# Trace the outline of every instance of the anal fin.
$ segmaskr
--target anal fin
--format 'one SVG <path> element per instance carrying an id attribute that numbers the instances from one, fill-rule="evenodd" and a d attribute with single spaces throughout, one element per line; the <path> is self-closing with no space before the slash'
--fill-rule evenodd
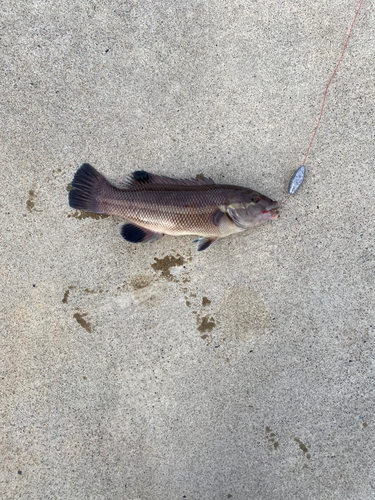
<path id="1" fill-rule="evenodd" d="M 202 237 L 192 241 L 197 243 L 197 251 L 202 251 L 207 249 L 219 238 L 217 237 Z"/>
<path id="2" fill-rule="evenodd" d="M 127 241 L 133 243 L 147 242 L 151 242 L 155 241 L 164 235 L 153 231 L 136 225 L 131 223 L 126 223 L 121 226 L 120 235 Z"/>

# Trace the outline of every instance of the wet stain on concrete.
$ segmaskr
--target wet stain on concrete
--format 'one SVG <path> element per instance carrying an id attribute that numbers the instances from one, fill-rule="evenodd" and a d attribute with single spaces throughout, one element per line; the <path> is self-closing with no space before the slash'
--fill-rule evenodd
<path id="1" fill-rule="evenodd" d="M 294 441 L 298 443 L 299 444 L 299 448 L 302 450 L 308 460 L 309 458 L 310 460 L 311 456 L 308 452 L 308 449 L 305 444 L 301 442 L 299 438 L 294 438 Z"/>
<path id="2" fill-rule="evenodd" d="M 158 307 L 169 297 L 170 293 L 169 285 L 165 281 L 155 280 L 154 276 L 146 274 L 137 274 L 131 278 L 129 283 L 125 287 L 125 291 L 132 294 L 133 297 L 138 306 L 149 309 Z"/>
<path id="3" fill-rule="evenodd" d="M 76 287 L 74 286 L 69 286 L 67 290 L 65 291 L 62 301 L 62 303 L 66 304 L 68 303 L 69 293 L 70 295 L 70 290 L 74 289 Z"/>
<path id="4" fill-rule="evenodd" d="M 267 325 L 271 319 L 265 305 L 256 292 L 246 287 L 233 287 L 224 296 L 219 308 L 217 315 L 217 320 L 218 326 L 222 327 L 225 333 L 226 337 L 232 338 L 236 338 L 242 341 L 246 341 L 252 338 L 263 334 Z"/>
<path id="5" fill-rule="evenodd" d="M 153 277 L 149 275 L 143 275 L 139 274 L 141 275 L 136 275 L 130 279 L 130 285 L 132 286 L 133 290 L 139 290 L 144 288 L 150 285 L 153 280 Z"/>
<path id="6" fill-rule="evenodd" d="M 201 178 L 201 180 L 205 179 L 205 177 L 203 173 L 201 172 L 197 174 L 196 173 L 195 180 L 200 180 Z"/>
<path id="7" fill-rule="evenodd" d="M 87 313 L 79 314 L 81 313 L 75 313 L 73 316 L 80 325 L 83 329 L 84 328 L 87 332 L 92 333 L 92 328 L 90 323 L 84 319 L 87 315 Z"/>
<path id="8" fill-rule="evenodd" d="M 166 279 L 170 281 L 175 280 L 174 276 L 172 276 L 170 272 L 171 268 L 178 266 L 182 266 L 185 262 L 184 258 L 178 254 L 176 256 L 168 255 L 161 259 L 154 258 L 155 262 L 151 266 L 155 272 L 159 271 L 161 276 Z"/>
<path id="9" fill-rule="evenodd" d="M 201 318 L 197 317 L 198 330 L 200 333 L 211 332 L 216 325 L 214 318 L 211 316 L 207 315 Z"/>
<path id="10" fill-rule="evenodd" d="M 267 439 L 268 443 L 268 448 L 270 451 L 278 449 L 279 445 L 278 441 L 276 441 L 276 435 L 267 425 L 266 430 L 266 435 L 265 439 Z"/>
<path id="11" fill-rule="evenodd" d="M 110 217 L 109 215 L 105 214 L 100 214 L 85 212 L 76 210 L 74 213 L 68 215 L 68 218 L 75 218 L 79 220 L 90 218 L 97 220 L 106 218 Z"/>
<path id="12" fill-rule="evenodd" d="M 68 299 L 70 291 L 69 289 L 65 291 L 64 296 L 62 300 L 62 303 L 66 304 L 68 303 Z"/>
<path id="13" fill-rule="evenodd" d="M 211 303 L 211 302 L 207 297 L 203 297 L 202 300 L 202 307 L 206 307 L 210 305 Z"/>
<path id="14" fill-rule="evenodd" d="M 72 187 L 71 183 L 68 183 L 67 187 L 66 185 L 66 191 L 68 192 L 73 189 L 73 185 Z"/>
<path id="15" fill-rule="evenodd" d="M 29 193 L 29 197 L 26 203 L 26 207 L 29 212 L 31 212 L 35 210 L 35 198 L 36 196 L 34 191 L 30 189 Z"/>

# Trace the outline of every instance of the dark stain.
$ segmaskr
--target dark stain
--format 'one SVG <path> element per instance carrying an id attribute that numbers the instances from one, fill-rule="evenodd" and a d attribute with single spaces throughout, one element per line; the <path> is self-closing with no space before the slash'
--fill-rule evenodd
<path id="1" fill-rule="evenodd" d="M 72 185 L 70 184 L 72 183 L 68 183 L 66 187 L 66 191 L 68 192 L 73 189 L 74 189 Z"/>
<path id="2" fill-rule="evenodd" d="M 305 444 L 304 444 L 297 438 L 293 439 L 299 444 L 299 447 L 303 452 L 305 455 L 308 451 L 308 449 Z M 310 459 L 310 455 L 308 455 L 310 454 L 306 455 L 306 458 Z"/>
<path id="3" fill-rule="evenodd" d="M 189 307 L 191 307 L 191 302 L 187 300 L 186 301 L 186 305 Z"/>
<path id="4" fill-rule="evenodd" d="M 232 498 L 232 496 L 233 495 L 229 494 L 227 496 L 228 500 L 230 498 Z"/>
<path id="5" fill-rule="evenodd" d="M 204 340 L 208 338 L 208 335 L 206 334 L 202 335 L 201 334 L 201 338 Z"/>
<path id="6" fill-rule="evenodd" d="M 363 423 L 363 427 L 365 428 L 369 425 L 367 423 Z"/>
<path id="7" fill-rule="evenodd" d="M 73 214 L 69 214 L 68 217 L 69 218 L 75 218 L 79 220 L 90 218 L 97 220 L 107 218 L 110 216 L 106 214 L 99 214 L 86 212 L 78 211 L 76 210 Z"/>
<path id="8" fill-rule="evenodd" d="M 62 300 L 62 303 L 66 304 L 68 303 L 68 299 L 70 291 L 71 290 L 77 287 L 73 286 L 69 286 L 67 290 L 65 291 L 64 296 Z"/>
<path id="9" fill-rule="evenodd" d="M 87 377 L 85 376 L 82 377 L 84 378 L 82 379 L 87 380 Z"/>
<path id="10" fill-rule="evenodd" d="M 203 297 L 202 300 L 202 306 L 205 307 L 210 305 L 211 303 L 211 302 L 207 297 Z"/>
<path id="11" fill-rule="evenodd" d="M 267 435 L 266 433 L 265 439 L 267 439 L 269 444 L 268 444 L 267 448 L 271 451 L 273 450 L 277 450 L 279 448 L 279 444 L 277 440 L 276 442 L 276 435 L 267 425 L 266 430 Z"/>
<path id="12" fill-rule="evenodd" d="M 35 192 L 32 190 L 30 190 L 29 193 L 29 197 L 26 203 L 27 210 L 31 212 L 34 210 L 35 204 L 34 199 L 35 201 Z"/>
<path id="13" fill-rule="evenodd" d="M 203 173 L 202 172 L 198 174 L 197 174 L 195 178 L 195 180 L 205 179 L 205 177 Z"/>
<path id="14" fill-rule="evenodd" d="M 198 327 L 198 331 L 202 333 L 207 332 L 211 332 L 216 325 L 216 324 L 213 317 L 209 318 L 209 315 L 207 315 L 202 318 L 197 318 Z M 199 321 L 201 321 L 201 322 L 199 326 Z"/>
<path id="15" fill-rule="evenodd" d="M 172 267 L 181 266 L 185 263 L 184 259 L 181 255 L 177 254 L 177 256 L 168 255 L 161 259 L 154 258 L 155 262 L 151 266 L 155 272 L 160 271 L 162 277 L 170 281 L 174 280 L 174 277 L 171 275 L 170 270 Z"/>
<path id="16" fill-rule="evenodd" d="M 150 285 L 153 280 L 152 276 L 144 275 L 137 275 L 137 276 L 132 277 L 130 283 L 134 290 L 142 289 Z"/>
<path id="17" fill-rule="evenodd" d="M 95 290 L 91 290 L 87 288 L 83 290 L 83 292 L 91 294 L 107 292 L 109 291 L 107 290 L 104 291 L 103 289 Z"/>
<path id="18" fill-rule="evenodd" d="M 87 332 L 92 333 L 92 331 L 91 324 L 84 319 L 85 316 L 87 316 L 87 313 L 82 314 L 76 313 L 73 316 L 76 320 Z"/>

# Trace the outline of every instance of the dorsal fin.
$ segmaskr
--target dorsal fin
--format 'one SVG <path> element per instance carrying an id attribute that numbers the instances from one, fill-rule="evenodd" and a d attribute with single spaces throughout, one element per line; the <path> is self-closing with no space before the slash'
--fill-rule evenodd
<path id="1" fill-rule="evenodd" d="M 194 179 L 176 179 L 164 176 L 155 175 L 142 170 L 133 172 L 129 177 L 126 184 L 126 188 L 131 189 L 139 189 L 137 190 L 147 189 L 147 186 L 152 185 L 175 186 L 191 186 L 214 185 L 215 183 L 211 178 L 201 177 Z"/>

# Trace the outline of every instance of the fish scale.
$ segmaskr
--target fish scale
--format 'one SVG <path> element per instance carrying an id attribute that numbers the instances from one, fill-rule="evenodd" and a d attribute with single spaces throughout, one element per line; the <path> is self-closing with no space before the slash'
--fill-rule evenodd
<path id="1" fill-rule="evenodd" d="M 198 234 L 205 235 L 211 234 L 220 235 L 221 227 L 213 226 L 212 219 L 213 213 L 218 210 L 219 206 L 223 205 L 228 194 L 228 190 L 215 185 L 202 189 L 178 190 L 170 189 L 146 191 L 127 190 L 115 192 L 115 203 L 112 196 L 109 192 L 102 202 L 103 213 L 118 216 L 153 230 L 171 234 Z"/>

